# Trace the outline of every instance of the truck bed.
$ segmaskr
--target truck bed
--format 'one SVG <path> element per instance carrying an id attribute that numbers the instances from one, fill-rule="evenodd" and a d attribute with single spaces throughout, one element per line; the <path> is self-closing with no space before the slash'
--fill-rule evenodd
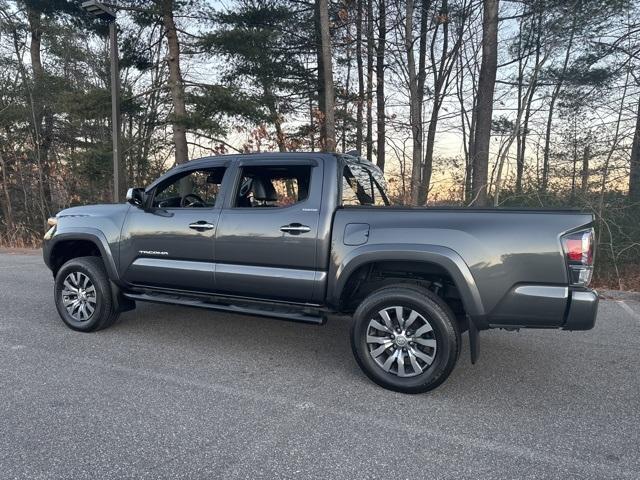
<path id="1" fill-rule="evenodd" d="M 462 262 L 467 269 L 477 292 L 479 322 L 485 326 L 514 326 L 523 325 L 545 327 L 562 326 L 570 292 L 567 269 L 560 238 L 565 233 L 589 227 L 593 221 L 592 215 L 574 210 L 529 209 L 473 209 L 457 207 L 417 207 L 395 206 L 386 207 L 350 206 L 336 210 L 332 234 L 332 258 L 329 268 L 330 274 L 342 271 L 348 259 L 361 255 L 368 250 L 375 251 L 412 250 L 416 252 L 415 261 L 420 261 L 420 253 L 442 252 Z M 366 235 L 357 233 L 366 231 Z"/>

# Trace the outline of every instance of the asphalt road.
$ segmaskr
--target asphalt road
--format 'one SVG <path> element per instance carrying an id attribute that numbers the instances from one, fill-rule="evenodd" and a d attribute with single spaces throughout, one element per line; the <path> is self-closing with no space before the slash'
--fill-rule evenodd
<path id="1" fill-rule="evenodd" d="M 348 322 L 337 318 L 320 327 L 192 309 L 145 304 L 125 314 L 113 328 L 93 334 L 74 333 L 60 322 L 52 301 L 52 279 L 39 256 L 0 254 L 0 478 L 94 479 L 101 478 L 244 478 L 419 479 L 594 478 L 640 478 L 640 302 L 634 299 L 602 301 L 597 326 L 590 332 L 535 331 L 483 332 L 480 364 L 470 365 L 467 340 L 457 368 L 445 384 L 430 394 L 412 396 L 386 391 L 369 382 L 352 359 L 348 338 Z"/>

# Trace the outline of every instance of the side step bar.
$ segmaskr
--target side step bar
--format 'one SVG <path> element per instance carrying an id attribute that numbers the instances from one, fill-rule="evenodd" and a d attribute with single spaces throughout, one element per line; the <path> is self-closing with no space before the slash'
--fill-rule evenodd
<path id="1" fill-rule="evenodd" d="M 202 308 L 232 313 L 275 318 L 290 321 L 310 324 L 321 325 L 325 324 L 327 320 L 326 315 L 320 311 L 311 313 L 307 313 L 302 309 L 298 310 L 294 309 L 277 308 L 265 303 L 255 302 L 242 302 L 242 304 L 222 303 L 217 303 L 213 299 L 181 296 L 157 293 L 139 293 L 127 292 L 122 294 L 127 298 L 133 300 L 157 303 L 178 305 Z"/>

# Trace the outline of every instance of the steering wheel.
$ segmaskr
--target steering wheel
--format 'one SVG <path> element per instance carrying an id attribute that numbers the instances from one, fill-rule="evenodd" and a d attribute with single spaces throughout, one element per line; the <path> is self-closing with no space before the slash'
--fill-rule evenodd
<path id="1" fill-rule="evenodd" d="M 203 199 L 196 194 L 190 193 L 181 198 L 180 207 L 202 207 L 205 203 Z"/>

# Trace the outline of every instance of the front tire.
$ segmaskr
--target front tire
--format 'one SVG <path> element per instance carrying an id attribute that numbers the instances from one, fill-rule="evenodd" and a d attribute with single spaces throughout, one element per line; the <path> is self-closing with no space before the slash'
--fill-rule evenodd
<path id="1" fill-rule="evenodd" d="M 101 258 L 89 256 L 71 259 L 62 266 L 56 274 L 54 292 L 56 307 L 61 318 L 68 327 L 76 331 L 91 332 L 106 328 L 112 325 L 118 317 L 118 313 L 114 307 L 110 283 Z"/>
<path id="2" fill-rule="evenodd" d="M 399 284 L 376 290 L 364 299 L 355 312 L 351 330 L 351 344 L 354 355 L 363 372 L 374 382 L 387 389 L 412 394 L 421 393 L 434 389 L 445 381 L 452 371 L 458 358 L 461 345 L 459 326 L 453 313 L 441 299 L 428 290 L 410 285 Z"/>

